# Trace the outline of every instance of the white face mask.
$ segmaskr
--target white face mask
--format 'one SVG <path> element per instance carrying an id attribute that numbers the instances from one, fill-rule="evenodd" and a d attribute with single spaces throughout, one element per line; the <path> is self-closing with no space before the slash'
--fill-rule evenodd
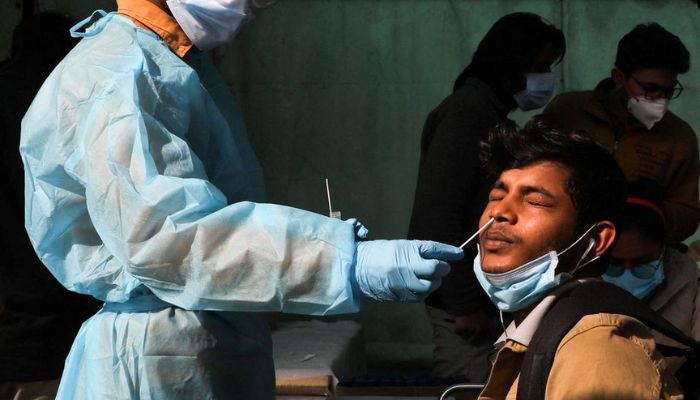
<path id="1" fill-rule="evenodd" d="M 526 111 L 540 108 L 547 104 L 547 103 L 553 95 L 555 83 L 555 75 L 551 72 L 545 73 L 527 73 L 526 76 L 527 83 L 525 89 L 513 95 L 516 102 L 521 110 Z"/>
<path id="2" fill-rule="evenodd" d="M 203 51 L 207 51 L 230 42 L 238 32 L 243 23 L 253 17 L 249 7 L 249 0 L 167 0 L 167 4 L 174 17 L 188 37 L 197 48 Z"/>
<path id="3" fill-rule="evenodd" d="M 648 129 L 650 129 L 659 121 L 663 118 L 667 110 L 668 103 L 668 99 L 665 98 L 661 98 L 650 100 L 642 96 L 638 97 L 633 97 L 629 99 L 627 107 L 631 114 Z"/>

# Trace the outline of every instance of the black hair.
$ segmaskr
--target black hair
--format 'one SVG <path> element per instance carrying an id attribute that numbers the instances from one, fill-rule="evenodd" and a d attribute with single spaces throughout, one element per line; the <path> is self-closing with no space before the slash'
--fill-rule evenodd
<path id="1" fill-rule="evenodd" d="M 509 97 L 514 93 L 522 89 L 523 76 L 529 70 L 540 53 L 547 45 L 551 45 L 554 54 L 559 62 L 563 57 L 566 49 L 564 36 L 561 30 L 546 22 L 537 14 L 520 12 L 506 15 L 500 18 L 489 30 L 481 41 L 472 57 L 471 63 L 465 68 L 457 78 L 452 89 L 456 91 L 463 86 L 467 78 L 472 77 L 478 78 L 486 83 L 501 97 L 505 95 Z"/>
<path id="2" fill-rule="evenodd" d="M 663 209 L 663 188 L 660 184 L 653 180 L 644 178 L 629 183 L 627 200 L 624 205 L 622 211 L 618 224 L 618 228 L 621 233 L 635 230 L 653 242 L 659 244 L 664 244 L 666 240 L 665 221 L 665 215 Z"/>
<path id="3" fill-rule="evenodd" d="M 574 131 L 564 131 L 551 128 L 539 119 L 533 117 L 521 131 L 513 121 L 506 121 L 496 126 L 489 134 L 488 139 L 481 144 L 481 159 L 488 170 L 497 176 L 504 170 L 525 167 L 541 161 L 550 161 L 562 164 L 569 170 L 570 174 L 565 190 L 571 199 L 576 211 L 576 230 L 581 232 L 596 222 L 606 220 L 616 223 L 626 196 L 626 180 L 621 170 L 609 152 L 589 138 Z"/>
<path id="4" fill-rule="evenodd" d="M 70 36 L 69 30 L 77 21 L 55 12 L 42 12 L 23 18 L 14 29 L 10 57 L 13 61 L 31 68 L 40 68 L 53 69 L 75 44 L 78 40 Z"/>
<path id="5" fill-rule="evenodd" d="M 689 60 L 690 56 L 688 51 L 679 38 L 656 23 L 638 24 L 634 29 L 619 40 L 615 63 L 616 67 L 627 74 L 643 68 L 657 68 L 666 69 L 679 74 L 686 73 L 690 66 Z"/>

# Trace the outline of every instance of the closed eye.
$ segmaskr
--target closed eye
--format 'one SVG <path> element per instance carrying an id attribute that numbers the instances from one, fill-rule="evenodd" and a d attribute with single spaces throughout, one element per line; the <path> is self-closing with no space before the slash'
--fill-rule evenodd
<path id="1" fill-rule="evenodd" d="M 489 193 L 488 200 L 489 202 L 502 200 L 505 196 L 506 192 L 504 190 L 498 189 L 494 189 Z"/>
<path id="2" fill-rule="evenodd" d="M 538 207 L 544 207 L 548 208 L 553 206 L 551 199 L 547 196 L 543 194 L 534 192 L 529 194 L 525 198 L 525 203 Z"/>
<path id="3" fill-rule="evenodd" d="M 552 207 L 556 204 L 555 196 L 551 192 L 540 186 L 526 186 L 520 189 L 525 202 L 528 204 L 538 207 L 543 207 L 547 208 Z"/>

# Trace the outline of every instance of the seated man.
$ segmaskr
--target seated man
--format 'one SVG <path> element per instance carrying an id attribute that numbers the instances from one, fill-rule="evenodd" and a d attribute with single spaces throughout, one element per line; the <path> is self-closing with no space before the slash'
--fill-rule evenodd
<path id="1" fill-rule="evenodd" d="M 551 327 L 539 324 L 559 295 L 601 274 L 605 264 L 602 260 L 608 253 L 617 236 L 614 221 L 625 200 L 625 179 L 612 157 L 602 148 L 583 136 L 550 129 L 535 120 L 520 132 L 512 125 L 503 125 L 492 132 L 483 147 L 483 158 L 499 178 L 489 194 L 489 201 L 481 217 L 481 227 L 493 218 L 493 224 L 480 235 L 480 250 L 474 262 L 475 273 L 486 293 L 500 310 L 513 313 L 513 321 L 499 341 L 502 346 L 495 358 L 489 379 L 479 399 L 515 398 L 519 385 L 532 384 L 520 378 L 525 354 L 536 331 Z M 582 317 L 559 344 L 546 385 L 546 399 L 608 398 L 613 399 L 656 399 L 682 395 L 681 389 L 655 348 L 655 342 L 647 327 L 635 319 L 624 315 L 599 313 Z"/>
<path id="2" fill-rule="evenodd" d="M 700 340 L 700 297 L 697 265 L 690 257 L 669 246 L 665 246 L 664 226 L 666 218 L 661 206 L 662 190 L 655 182 L 648 180 L 639 180 L 630 183 L 628 196 L 618 223 L 619 238 L 611 252 L 612 257 L 611 262 L 602 279 L 623 288 L 642 300 L 685 334 Z M 684 360 L 678 356 L 665 359 L 672 370 L 677 370 Z M 677 344 L 654 331 L 654 337 L 658 343 L 673 346 Z"/>
<path id="3" fill-rule="evenodd" d="M 694 233 L 700 220 L 700 205 L 698 201 L 698 180 L 700 172 L 697 141 L 694 131 L 684 120 L 668 110 L 669 101 L 676 98 L 683 92 L 677 76 L 689 71 L 689 52 L 679 38 L 657 24 L 640 24 L 618 42 L 615 64 L 610 77 L 601 81 L 593 91 L 573 92 L 561 94 L 552 100 L 543 113 L 544 117 L 555 126 L 565 129 L 578 129 L 610 151 L 629 181 L 647 177 L 657 182 L 664 188 L 664 208 L 667 219 L 666 225 L 668 238 L 672 241 L 681 241 Z"/>

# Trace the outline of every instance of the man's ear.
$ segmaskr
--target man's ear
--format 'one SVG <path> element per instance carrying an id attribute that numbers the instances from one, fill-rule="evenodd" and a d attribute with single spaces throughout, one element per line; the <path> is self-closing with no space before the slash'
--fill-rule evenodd
<path id="1" fill-rule="evenodd" d="M 594 238 L 596 242 L 596 246 L 594 248 L 594 252 L 596 256 L 601 256 L 613 246 L 617 237 L 617 231 L 615 225 L 611 222 L 606 220 L 604 221 L 598 222 L 595 231 L 593 238 Z"/>
<path id="2" fill-rule="evenodd" d="M 621 88 L 626 82 L 628 77 L 626 73 L 616 67 L 611 70 L 611 77 L 617 88 Z"/>

